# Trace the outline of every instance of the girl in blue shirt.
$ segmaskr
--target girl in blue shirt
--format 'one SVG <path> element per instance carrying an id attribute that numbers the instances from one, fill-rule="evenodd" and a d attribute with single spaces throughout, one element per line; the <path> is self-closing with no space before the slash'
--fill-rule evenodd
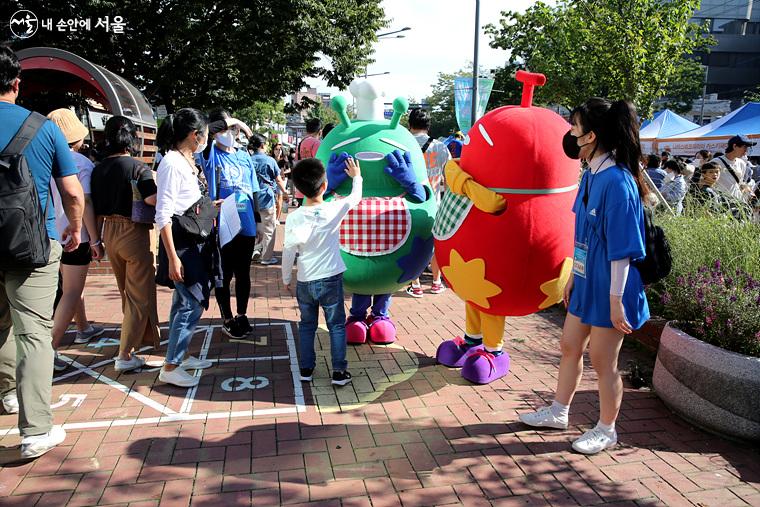
<path id="1" fill-rule="evenodd" d="M 235 149 L 235 142 L 241 129 L 249 138 L 253 134 L 244 123 L 234 118 L 224 109 L 218 108 L 209 112 L 209 140 L 207 148 L 199 157 L 209 189 L 209 195 L 216 200 L 222 200 L 234 194 L 241 223 L 241 231 L 221 249 L 222 285 L 215 288 L 215 293 L 224 321 L 222 331 L 232 338 L 241 338 L 253 331 L 246 314 L 251 291 L 250 268 L 257 232 L 256 222 L 254 217 L 255 197 L 260 190 L 255 170 L 246 151 Z M 233 275 L 235 279 L 237 315 L 232 316 L 230 286 Z"/>
<path id="2" fill-rule="evenodd" d="M 578 452 L 592 455 L 617 444 L 615 423 L 622 400 L 623 386 L 617 366 L 619 352 L 625 335 L 642 326 L 649 319 L 649 309 L 639 271 L 631 264 L 645 256 L 645 231 L 642 199 L 645 187 L 638 163 L 641 155 L 636 111 L 630 103 L 623 101 L 611 103 L 603 98 L 592 98 L 571 113 L 572 127 L 563 140 L 563 146 L 568 157 L 586 160 L 588 168 L 583 175 L 573 209 L 576 215 L 573 273 L 565 289 L 564 301 L 568 311 L 561 339 L 561 358 L 557 388 L 553 404 L 532 413 L 520 415 L 520 421 L 535 427 L 567 428 L 569 407 L 582 375 L 584 350 L 588 347 L 592 365 L 597 374 L 600 403 L 599 423 L 571 445 Z"/>

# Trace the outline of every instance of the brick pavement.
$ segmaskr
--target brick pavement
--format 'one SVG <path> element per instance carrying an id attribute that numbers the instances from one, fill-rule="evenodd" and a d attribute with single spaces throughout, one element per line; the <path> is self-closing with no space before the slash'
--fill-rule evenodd
<path id="1" fill-rule="evenodd" d="M 56 381 L 53 390 L 55 422 L 68 425 L 68 436 L 64 444 L 32 463 L 10 463 L 18 457 L 19 435 L 5 431 L 15 425 L 15 417 L 0 414 L 0 506 L 117 505 L 142 506 L 333 505 L 337 506 L 510 505 L 760 505 L 760 452 L 746 445 L 732 443 L 699 431 L 670 413 L 653 393 L 626 388 L 618 429 L 622 445 L 592 458 L 570 452 L 568 443 L 596 421 L 598 407 L 593 372 L 588 365 L 571 412 L 571 427 L 565 431 L 533 431 L 516 422 L 517 413 L 549 401 L 556 380 L 561 312 L 555 309 L 537 315 L 509 320 L 506 331 L 512 362 L 511 375 L 490 385 L 475 387 L 462 380 L 457 371 L 435 365 L 434 354 L 439 340 L 462 333 L 463 305 L 451 292 L 416 300 L 399 292 L 392 307 L 400 339 L 394 346 L 351 346 L 348 352 L 354 385 L 336 389 L 329 384 L 329 339 L 320 331 L 318 364 L 313 385 L 300 389 L 294 382 L 295 302 L 281 290 L 278 267 L 254 266 L 254 293 L 249 311 L 257 325 L 253 340 L 242 343 L 222 339 L 219 314 L 215 304 L 206 314 L 191 351 L 217 361 L 216 366 L 205 372 L 195 393 L 159 384 L 151 367 L 139 373 L 117 374 L 110 360 L 116 348 L 104 340 L 102 347 L 66 346 L 63 354 L 79 363 L 81 372 Z M 100 276 L 89 279 L 86 291 L 90 319 L 114 327 L 121 321 L 120 305 L 112 277 Z M 170 292 L 159 291 L 159 316 L 167 318 Z M 637 351 L 626 347 L 621 363 Z M 118 329 L 104 335 L 118 339 Z"/>

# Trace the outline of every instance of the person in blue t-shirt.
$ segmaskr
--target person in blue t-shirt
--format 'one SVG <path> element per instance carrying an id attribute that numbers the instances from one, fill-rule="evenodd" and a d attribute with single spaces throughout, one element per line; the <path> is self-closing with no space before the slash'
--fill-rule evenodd
<path id="1" fill-rule="evenodd" d="M 573 210 L 576 215 L 573 273 L 565 289 L 564 300 L 568 310 L 561 340 L 562 358 L 560 364 L 558 383 L 553 404 L 532 413 L 520 415 L 520 421 L 535 427 L 567 428 L 569 407 L 582 375 L 584 350 L 588 347 L 592 365 L 597 373 L 600 404 L 599 423 L 571 444 L 578 453 L 593 454 L 617 444 L 615 425 L 622 399 L 623 385 L 617 368 L 618 356 L 624 336 L 641 327 L 649 319 L 649 309 L 641 277 L 633 263 L 645 257 L 645 230 L 642 198 L 646 188 L 638 162 L 640 158 L 637 115 L 634 107 L 627 101 L 610 102 L 606 99 L 592 98 L 571 112 L 572 127 L 563 140 L 563 147 L 568 157 L 585 159 L 589 169 L 583 175 Z"/>
<path id="2" fill-rule="evenodd" d="M 660 167 L 661 161 L 659 157 L 654 154 L 649 154 L 647 157 L 647 165 L 646 170 L 652 181 L 655 185 L 658 190 L 662 187 L 663 182 L 666 175 L 666 171 Z"/>
<path id="3" fill-rule="evenodd" d="M 225 199 L 234 194 L 241 223 L 241 231 L 221 249 L 221 263 L 223 275 L 223 286 L 215 288 L 215 295 L 224 320 L 222 331 L 230 337 L 241 338 L 253 331 L 247 317 L 247 308 L 251 290 L 250 267 L 256 239 L 257 229 L 254 213 L 259 186 L 255 170 L 246 151 L 234 149 L 234 145 L 241 129 L 250 137 L 251 131 L 244 123 L 231 117 L 227 111 L 219 107 L 209 112 L 209 141 L 206 150 L 198 155 L 199 162 L 203 168 L 211 198 L 217 200 Z M 237 315 L 233 316 L 231 306 L 230 284 L 234 275 L 235 279 Z"/>
<path id="4" fill-rule="evenodd" d="M 273 256 L 276 237 L 276 229 L 278 221 L 276 206 L 276 187 L 282 195 L 286 193 L 285 183 L 280 174 L 280 170 L 274 158 L 266 154 L 265 149 L 266 139 L 258 133 L 249 138 L 249 147 L 255 151 L 250 157 L 257 174 L 260 189 L 259 196 L 259 212 L 261 216 L 260 233 L 254 251 L 254 260 L 260 259 L 261 264 L 266 265 L 277 264 L 277 259 Z"/>
<path id="5" fill-rule="evenodd" d="M 60 240 L 64 241 L 64 250 L 71 253 L 79 247 L 84 205 L 84 193 L 77 176 L 78 170 L 72 158 L 67 141 L 58 126 L 46 120 L 23 151 L 38 194 L 41 210 L 47 210 L 46 228 L 50 243 L 48 265 L 36 268 L 8 265 L 0 269 L 0 394 L 4 413 L 17 413 L 21 438 L 21 458 L 26 459 L 37 458 L 65 440 L 66 433 L 61 426 L 54 426 L 50 405 L 54 354 L 51 335 L 53 307 L 58 281 L 59 262 L 62 251 Z M 6 148 L 31 112 L 15 104 L 19 94 L 21 66 L 14 52 L 6 46 L 0 46 L 0 152 Z M 51 175 L 60 194 L 68 224 L 60 239 L 56 231 L 54 206 L 49 195 Z M 8 263 L 14 258 L 6 251 Z M 4 234 L 12 234 L 10 230 L 4 229 Z M 9 177 L 0 173 L 0 179 Z"/>
<path id="6" fill-rule="evenodd" d="M 447 147 L 450 153 L 452 158 L 460 158 L 463 147 L 464 136 L 461 131 L 457 131 L 453 136 L 453 138 L 447 143 Z"/>

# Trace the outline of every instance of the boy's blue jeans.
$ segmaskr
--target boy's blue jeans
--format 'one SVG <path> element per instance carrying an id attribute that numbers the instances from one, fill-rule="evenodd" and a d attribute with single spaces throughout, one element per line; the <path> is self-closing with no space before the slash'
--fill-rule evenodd
<path id="1" fill-rule="evenodd" d="M 347 367 L 346 353 L 345 316 L 344 304 L 343 277 L 342 273 L 328 278 L 306 282 L 298 281 L 296 295 L 301 317 L 299 324 L 300 354 L 300 367 L 313 369 L 316 365 L 316 358 L 314 346 L 316 332 L 318 325 L 319 309 L 320 305 L 323 310 L 330 337 L 332 365 L 333 371 L 345 371 Z"/>

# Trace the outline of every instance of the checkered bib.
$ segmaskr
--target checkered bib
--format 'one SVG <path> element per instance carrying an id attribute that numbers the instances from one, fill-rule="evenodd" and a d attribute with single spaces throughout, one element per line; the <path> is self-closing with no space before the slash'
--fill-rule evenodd
<path id="1" fill-rule="evenodd" d="M 357 256 L 376 256 L 389 254 L 399 249 L 405 242 L 409 236 L 411 229 L 411 215 L 403 197 L 367 197 L 362 199 L 359 205 L 351 210 L 342 221 L 340 231 L 340 240 L 341 250 Z"/>
<path id="2" fill-rule="evenodd" d="M 474 203 L 467 196 L 456 194 L 447 188 L 442 199 L 437 211 L 433 228 L 433 235 L 436 240 L 446 240 L 450 238 L 455 234 L 466 218 Z"/>

